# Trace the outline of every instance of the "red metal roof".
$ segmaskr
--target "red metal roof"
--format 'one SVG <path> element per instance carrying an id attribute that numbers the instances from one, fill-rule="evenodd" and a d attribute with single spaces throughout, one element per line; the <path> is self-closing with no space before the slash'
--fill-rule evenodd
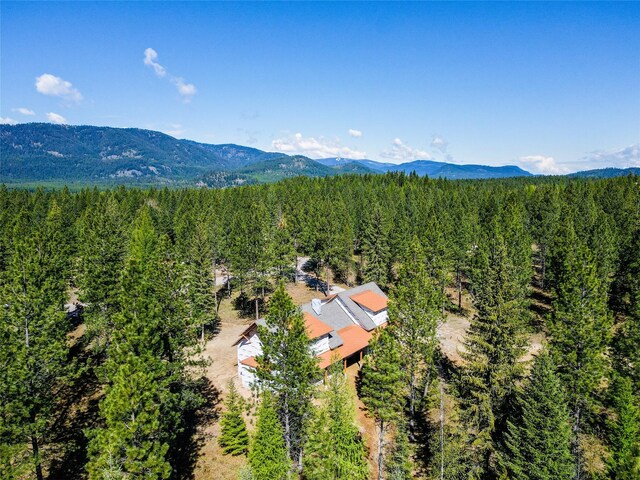
<path id="1" fill-rule="evenodd" d="M 351 296 L 350 297 L 353 301 L 366 308 L 374 312 L 378 312 L 386 308 L 387 308 L 387 299 L 380 295 L 370 290 L 366 290 L 362 292 Z"/>
<path id="2" fill-rule="evenodd" d="M 356 324 L 345 327 L 337 332 L 343 340 L 344 344 L 334 350 L 328 351 L 318 356 L 320 362 L 319 364 L 320 368 L 327 368 L 331 363 L 331 361 L 335 356 L 342 360 L 367 347 L 372 336 L 372 334 Z"/>
<path id="3" fill-rule="evenodd" d="M 333 329 L 311 314 L 304 311 L 304 318 L 308 335 L 311 340 L 315 339 L 327 334 L 331 332 Z"/>
<path id="4" fill-rule="evenodd" d="M 358 325 L 351 325 L 342 329 L 337 332 L 344 342 L 343 345 L 338 348 L 341 358 L 346 358 L 355 353 L 367 347 L 372 336 L 371 332 L 368 332 Z"/>
<path id="5" fill-rule="evenodd" d="M 254 356 L 251 356 L 240 361 L 242 364 L 252 368 L 257 368 L 258 364 Z"/>

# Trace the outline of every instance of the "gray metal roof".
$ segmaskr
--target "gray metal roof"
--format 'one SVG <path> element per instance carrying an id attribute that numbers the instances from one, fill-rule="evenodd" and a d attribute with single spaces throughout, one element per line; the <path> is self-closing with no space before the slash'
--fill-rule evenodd
<path id="1" fill-rule="evenodd" d="M 370 331 L 376 328 L 375 323 L 360 306 L 351 299 L 350 296 L 369 290 L 381 296 L 386 299 L 387 297 L 382 290 L 373 282 L 365 284 L 336 294 L 336 296 L 354 318 L 365 330 Z M 350 317 L 338 303 L 335 297 L 322 304 L 320 315 L 316 314 L 312 308 L 310 302 L 301 306 L 302 311 L 313 315 L 324 323 L 333 328 L 334 332 L 346 327 L 354 324 Z"/>
<path id="2" fill-rule="evenodd" d="M 337 332 L 343 328 L 347 327 L 354 324 L 349 314 L 366 330 L 370 331 L 376 328 L 375 323 L 359 305 L 350 298 L 350 296 L 369 290 L 381 296 L 386 299 L 387 297 L 381 289 L 373 281 L 366 284 L 338 293 L 334 296 L 327 299 L 322 299 L 321 314 L 319 315 L 314 311 L 310 303 L 305 304 L 300 307 L 302 311 L 311 314 L 333 329 L 329 334 L 329 343 L 331 350 L 339 347 L 345 343 Z M 249 331 L 253 326 L 257 325 L 265 327 L 266 323 L 265 318 L 260 318 L 251 325 L 245 332 Z M 338 302 L 338 300 L 345 306 L 349 313 L 348 315 Z M 236 343 L 236 344 L 241 340 L 242 336 Z"/>
<path id="3" fill-rule="evenodd" d="M 338 297 L 365 330 L 370 331 L 377 327 L 373 321 L 358 304 L 351 299 L 350 296 L 369 290 L 387 299 L 387 297 L 377 285 L 373 282 L 368 283 L 337 294 Z"/>

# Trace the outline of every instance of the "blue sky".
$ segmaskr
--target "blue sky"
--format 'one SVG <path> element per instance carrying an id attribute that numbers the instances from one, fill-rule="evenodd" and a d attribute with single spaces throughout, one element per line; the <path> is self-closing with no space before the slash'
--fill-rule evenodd
<path id="1" fill-rule="evenodd" d="M 1 1 L 0 114 L 3 122 L 43 121 L 156 129 L 183 138 L 212 143 L 237 143 L 266 150 L 305 154 L 313 158 L 337 156 L 399 162 L 428 158 L 458 163 L 517 164 L 535 173 L 557 173 L 606 166 L 640 166 L 640 3 L 398 3 L 321 3 L 103 2 L 37 3 Z"/>

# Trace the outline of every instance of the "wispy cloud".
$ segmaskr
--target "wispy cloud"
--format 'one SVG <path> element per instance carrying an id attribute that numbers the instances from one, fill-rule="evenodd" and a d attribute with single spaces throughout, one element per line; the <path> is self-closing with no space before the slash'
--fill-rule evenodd
<path id="1" fill-rule="evenodd" d="M 253 145 L 257 143 L 258 141 L 258 135 L 262 132 L 259 130 L 251 130 L 242 128 L 238 128 L 237 131 L 242 134 L 246 136 L 244 143 L 248 145 Z"/>
<path id="2" fill-rule="evenodd" d="M 0 125 L 14 125 L 18 123 L 17 121 L 9 117 L 0 117 Z"/>
<path id="3" fill-rule="evenodd" d="M 21 107 L 17 108 L 13 108 L 12 111 L 17 112 L 23 115 L 27 116 L 31 116 L 35 115 L 35 112 L 34 111 L 27 108 Z"/>
<path id="4" fill-rule="evenodd" d="M 623 168 L 640 166 L 640 144 L 633 144 L 621 149 L 608 151 L 602 150 L 591 152 L 580 159 L 581 167 L 588 168 L 617 167 Z"/>
<path id="5" fill-rule="evenodd" d="M 359 130 L 354 129 L 350 129 L 349 128 L 348 133 L 351 137 L 358 138 L 362 137 L 363 136 L 363 132 Z"/>
<path id="6" fill-rule="evenodd" d="M 184 134 L 186 132 L 185 131 L 182 125 L 178 123 L 174 123 L 172 124 L 171 124 L 169 129 L 163 130 L 163 134 L 164 133 L 171 136 L 178 137 Z"/>
<path id="7" fill-rule="evenodd" d="M 391 147 L 387 150 L 380 153 L 380 157 L 398 163 L 402 163 L 420 159 L 425 159 L 430 160 L 434 158 L 429 152 L 411 147 L 407 145 L 399 138 L 395 138 Z"/>
<path id="8" fill-rule="evenodd" d="M 272 141 L 272 148 L 277 151 L 289 154 L 299 154 L 315 158 L 338 157 L 352 159 L 361 159 L 366 157 L 366 152 L 353 149 L 342 145 L 338 139 L 334 140 L 326 139 L 323 137 L 304 137 L 300 132 L 286 137 L 276 139 Z"/>
<path id="9" fill-rule="evenodd" d="M 158 55 L 156 51 L 151 48 L 147 48 L 144 52 L 144 59 L 143 61 L 145 65 L 151 67 L 155 72 L 157 76 L 163 78 L 166 74 L 166 69 L 160 64 L 156 62 Z"/>
<path id="10" fill-rule="evenodd" d="M 445 161 L 449 162 L 453 161 L 453 157 L 448 151 L 449 142 L 445 138 L 438 134 L 434 134 L 430 145 L 433 149 L 440 153 Z"/>
<path id="11" fill-rule="evenodd" d="M 517 163 L 523 168 L 531 173 L 540 174 L 557 175 L 564 174 L 569 172 L 569 168 L 558 164 L 553 157 L 541 155 L 532 155 L 528 156 L 524 156 L 519 158 Z"/>
<path id="12" fill-rule="evenodd" d="M 35 86 L 38 92 L 44 95 L 59 97 L 72 102 L 78 103 L 83 100 L 83 97 L 79 90 L 74 87 L 71 83 L 61 78 L 51 74 L 46 73 L 36 78 Z"/>
<path id="13" fill-rule="evenodd" d="M 47 119 L 51 122 L 57 124 L 65 124 L 67 121 L 63 116 L 53 112 L 48 112 L 46 115 Z"/>
<path id="14" fill-rule="evenodd" d="M 157 62 L 158 56 L 157 52 L 151 48 L 147 48 L 144 52 L 143 64 L 154 70 L 155 74 L 160 78 L 167 78 L 176 88 L 178 92 L 182 97 L 185 103 L 191 102 L 192 97 L 198 92 L 194 84 L 188 83 L 181 77 L 171 75 L 164 66 Z"/>

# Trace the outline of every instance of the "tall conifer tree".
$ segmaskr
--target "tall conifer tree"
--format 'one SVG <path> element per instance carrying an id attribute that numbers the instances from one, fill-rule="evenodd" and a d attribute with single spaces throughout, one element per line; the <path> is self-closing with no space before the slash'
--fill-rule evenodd
<path id="1" fill-rule="evenodd" d="M 566 250 L 562 266 L 556 278 L 556 298 L 550 324 L 551 340 L 551 350 L 561 378 L 568 393 L 569 407 L 572 415 L 573 453 L 576 464 L 575 473 L 578 480 L 582 470 L 582 455 L 579 441 L 597 400 L 597 391 L 604 375 L 605 363 L 604 355 L 610 336 L 611 318 L 607 310 L 607 301 L 606 288 L 598 276 L 596 266 L 588 248 L 572 234 L 573 230 L 569 228 L 570 241 L 575 247 Z"/>
<path id="2" fill-rule="evenodd" d="M 217 299 L 215 289 L 215 270 L 213 248 L 214 242 L 211 231 L 204 218 L 200 218 L 196 223 L 187 251 L 187 262 L 186 273 L 188 289 L 187 300 L 191 324 L 194 328 L 198 330 L 201 343 L 205 343 L 205 328 L 214 328 L 217 320 Z"/>
<path id="3" fill-rule="evenodd" d="M 81 300 L 87 305 L 84 311 L 88 336 L 96 340 L 94 347 L 101 350 L 107 346 L 114 326 L 112 317 L 119 309 L 118 303 L 120 294 L 119 285 L 126 249 L 123 219 L 119 204 L 113 196 L 100 198 L 94 207 L 86 210 L 79 222 L 79 243 L 80 269 L 79 282 Z"/>
<path id="4" fill-rule="evenodd" d="M 223 414 L 221 420 L 221 433 L 219 439 L 219 443 L 225 454 L 238 455 L 247 453 L 248 448 L 249 438 L 242 412 L 243 401 L 238 392 L 233 381 L 229 381 L 227 397 L 225 401 L 226 410 Z"/>
<path id="5" fill-rule="evenodd" d="M 289 478 L 291 473 L 291 463 L 284 440 L 284 432 L 278 417 L 273 398 L 268 390 L 262 393 L 260 406 L 258 410 L 258 416 L 255 433 L 252 439 L 248 458 L 253 480 L 283 480 Z"/>
<path id="6" fill-rule="evenodd" d="M 427 371 L 433 367 L 433 355 L 436 344 L 436 328 L 441 318 L 440 303 L 440 292 L 426 272 L 424 254 L 418 239 L 414 237 L 399 269 L 398 285 L 391 291 L 388 310 L 389 318 L 388 329 L 396 340 L 405 373 L 410 432 L 412 436 L 416 417 L 417 409 L 421 399 L 420 389 Z"/>
<path id="7" fill-rule="evenodd" d="M 297 308 L 285 290 L 284 283 L 280 282 L 270 301 L 265 327 L 259 326 L 258 332 L 262 345 L 263 354 L 257 357 L 258 367 L 256 372 L 260 383 L 260 387 L 273 393 L 279 417 L 283 427 L 287 452 L 291 460 L 297 464 L 299 469 L 302 465 L 302 453 L 305 440 L 305 430 L 311 414 L 311 402 L 314 396 L 315 384 L 320 378 L 320 371 L 317 365 L 317 360 L 311 349 L 311 342 L 307 334 L 302 312 Z"/>
<path id="8" fill-rule="evenodd" d="M 370 415 L 374 418 L 377 432 L 377 454 L 378 480 L 384 478 L 385 457 L 387 446 L 387 436 L 390 428 L 398 422 L 402 415 L 404 393 L 403 389 L 404 381 L 404 374 L 401 369 L 401 362 L 400 353 L 395 340 L 388 330 L 384 328 L 370 345 L 370 353 L 367 357 L 363 368 L 360 395 Z"/>
<path id="9" fill-rule="evenodd" d="M 369 469 L 365 447 L 359 431 L 355 421 L 353 398 L 346 381 L 345 375 L 342 371 L 342 362 L 338 361 L 333 364 L 330 370 L 326 386 L 321 394 L 322 403 L 315 413 L 314 418 L 309 427 L 309 434 L 305 450 L 303 475 L 306 480 L 323 480 L 329 478 L 336 480 L 367 480 L 369 476 Z"/>
<path id="10" fill-rule="evenodd" d="M 465 342 L 465 349 L 462 355 L 466 362 L 462 369 L 458 385 L 464 417 L 472 436 L 474 459 L 474 479 L 487 474 L 495 468 L 495 451 L 513 396 L 516 383 L 523 373 L 523 367 L 519 361 L 525 350 L 524 324 L 526 299 L 516 271 L 518 267 L 509 255 L 502 235 L 494 224 L 494 231 L 477 253 L 476 284 L 474 288 L 477 313 L 472 320 Z"/>
<path id="11" fill-rule="evenodd" d="M 552 359 L 548 353 L 543 352 L 536 358 L 530 378 L 518 400 L 519 416 L 512 415 L 505 436 L 505 447 L 499 458 L 500 466 L 507 472 L 508 478 L 516 480 L 570 480 L 574 474 L 574 467 L 571 452 L 571 429 L 569 421 L 569 412 L 561 383 L 555 373 Z"/>
<path id="12" fill-rule="evenodd" d="M 27 457 L 20 454 L 20 446 L 27 444 L 31 446 L 31 468 L 38 480 L 43 480 L 42 461 L 42 446 L 55 417 L 56 401 L 55 392 L 72 380 L 73 366 L 68 362 L 69 349 L 67 335 L 69 327 L 64 309 L 66 280 L 68 273 L 68 260 L 63 253 L 62 244 L 67 240 L 60 237 L 61 211 L 54 202 L 45 218 L 35 219 L 23 210 L 16 220 L 11 241 L 10 255 L 4 283 L 0 286 L 1 299 L 0 336 L 2 343 L 0 350 L 0 441 L 0 454 L 14 456 L 19 460 L 27 461 Z M 5 464 L 10 459 L 0 459 L 0 464 Z M 19 463 L 11 468 L 22 469 Z"/>
<path id="13" fill-rule="evenodd" d="M 172 472 L 169 449 L 181 427 L 181 412 L 185 406 L 182 401 L 190 395 L 181 396 L 186 340 L 186 327 L 180 313 L 178 298 L 173 293 L 172 274 L 167 261 L 165 240 L 156 233 L 147 209 L 143 208 L 138 216 L 132 233 L 123 276 L 120 302 L 121 310 L 115 317 L 115 330 L 112 343 L 107 352 L 107 360 L 99 372 L 106 381 L 105 395 L 99 409 L 106 426 L 90 432 L 88 471 L 92 479 L 100 479 L 112 474 L 114 470 L 125 475 L 138 475 L 153 479 L 167 479 Z"/>
<path id="14" fill-rule="evenodd" d="M 631 379 L 619 376 L 615 376 L 612 389 L 612 403 L 615 417 L 610 423 L 610 441 L 612 448 L 612 454 L 609 461 L 609 471 L 614 480 L 630 480 L 640 478 L 640 408 L 637 404 L 637 396 L 634 397 Z"/>

